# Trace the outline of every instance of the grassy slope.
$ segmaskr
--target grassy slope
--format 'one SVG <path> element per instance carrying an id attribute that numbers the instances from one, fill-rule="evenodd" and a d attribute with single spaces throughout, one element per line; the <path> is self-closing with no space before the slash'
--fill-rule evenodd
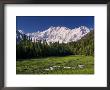
<path id="1" fill-rule="evenodd" d="M 63 57 L 50 57 L 46 58 L 34 59 L 25 60 L 21 61 L 21 60 L 16 62 L 16 73 L 19 74 L 93 74 L 94 72 L 94 57 L 92 56 L 67 56 Z M 55 70 L 44 70 L 49 68 L 53 66 L 61 66 L 53 69 Z M 84 65 L 84 67 L 83 68 L 79 68 L 78 64 L 79 65 Z M 70 69 L 72 68 L 68 69 L 63 67 L 71 67 L 76 69 Z"/>

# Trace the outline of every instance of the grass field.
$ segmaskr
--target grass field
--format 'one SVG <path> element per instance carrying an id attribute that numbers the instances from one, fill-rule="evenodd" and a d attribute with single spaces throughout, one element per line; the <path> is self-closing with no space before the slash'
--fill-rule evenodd
<path id="1" fill-rule="evenodd" d="M 23 60 L 23 59 L 18 61 L 17 59 L 16 64 L 16 74 L 94 74 L 94 57 L 92 56 L 75 56 L 71 55 L 73 56 L 56 57 L 38 58 L 40 59 L 27 59 Z"/>

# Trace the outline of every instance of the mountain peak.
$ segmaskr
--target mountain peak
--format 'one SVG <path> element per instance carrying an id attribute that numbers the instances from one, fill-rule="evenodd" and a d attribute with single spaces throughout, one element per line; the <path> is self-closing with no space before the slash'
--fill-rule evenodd
<path id="1" fill-rule="evenodd" d="M 31 37 L 33 41 L 38 40 L 42 40 L 40 41 L 45 40 L 48 42 L 56 42 L 63 43 L 61 42 L 65 43 L 72 42 L 76 41 L 80 39 L 88 33 L 90 32 L 90 29 L 89 28 L 85 26 L 81 26 L 78 28 L 70 29 L 66 27 L 62 26 L 58 26 L 56 27 L 52 26 L 50 27 L 46 30 L 40 32 L 40 30 L 38 34 L 38 32 L 31 33 L 27 33 L 26 35 Z"/>
<path id="2" fill-rule="evenodd" d="M 70 30 L 70 29 L 64 26 L 58 26 L 56 27 L 52 26 L 50 27 L 46 30 L 51 30 L 49 31 L 53 30 L 55 31 L 62 30 Z"/>
<path id="3" fill-rule="evenodd" d="M 23 30 L 18 30 L 19 33 L 24 34 L 25 34 Z"/>

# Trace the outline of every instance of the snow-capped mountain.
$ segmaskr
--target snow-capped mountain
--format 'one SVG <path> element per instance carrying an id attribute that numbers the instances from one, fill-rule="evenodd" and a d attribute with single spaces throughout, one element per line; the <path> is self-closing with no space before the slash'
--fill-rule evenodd
<path id="1" fill-rule="evenodd" d="M 60 26 L 56 27 L 51 26 L 50 28 L 41 32 L 39 32 L 27 33 L 26 35 L 31 37 L 32 39 L 32 41 L 40 40 L 43 41 L 41 40 L 46 40 L 48 42 L 57 42 L 62 43 L 63 42 L 64 43 L 70 42 L 74 41 L 72 42 L 79 40 L 80 39 L 88 33 L 90 32 L 90 29 L 85 26 L 82 26 L 78 28 L 70 29 L 66 27 L 58 27 Z"/>
<path id="2" fill-rule="evenodd" d="M 60 26 L 56 27 L 51 26 L 51 27 L 46 30 L 45 30 L 41 32 L 37 31 L 39 32 L 27 33 L 26 34 L 22 31 L 24 30 L 17 30 L 16 33 L 16 38 L 17 42 L 18 42 L 23 39 L 24 36 L 32 38 L 32 40 L 33 42 L 39 40 L 44 41 L 42 40 L 46 40 L 49 44 L 49 42 L 54 42 L 65 43 L 72 42 L 76 41 L 80 39 L 88 33 L 90 32 L 90 29 L 89 28 L 85 26 L 81 26 L 77 28 L 71 29 L 70 29 L 66 27 L 58 27 Z"/>
<path id="3" fill-rule="evenodd" d="M 16 30 L 16 39 L 17 43 L 21 40 L 22 40 L 25 35 L 26 37 L 26 34 L 21 30 Z"/>

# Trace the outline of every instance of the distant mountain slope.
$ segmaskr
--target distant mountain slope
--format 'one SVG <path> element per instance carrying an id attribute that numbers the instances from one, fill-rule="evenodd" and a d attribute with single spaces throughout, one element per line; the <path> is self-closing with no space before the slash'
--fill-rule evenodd
<path id="1" fill-rule="evenodd" d="M 76 53 L 78 54 L 79 53 L 83 54 L 82 55 L 86 54 L 84 55 L 94 55 L 94 30 L 91 30 L 93 31 L 89 31 L 91 32 L 89 33 L 83 37 L 79 40 L 78 39 L 77 44 L 79 44 L 79 48 L 77 45 L 77 51 L 80 51 Z"/>
<path id="2" fill-rule="evenodd" d="M 16 41 L 17 43 L 21 41 L 25 35 L 23 31 L 21 30 L 16 30 Z"/>
<path id="3" fill-rule="evenodd" d="M 85 41 L 86 42 L 91 40 L 94 41 L 94 30 L 91 30 L 91 31 L 79 40 L 77 41 Z"/>
<path id="4" fill-rule="evenodd" d="M 16 30 L 16 42 L 18 43 L 22 40 L 23 40 L 24 37 L 28 39 L 29 39 L 29 36 L 26 35 L 23 31 L 24 30 Z"/>

